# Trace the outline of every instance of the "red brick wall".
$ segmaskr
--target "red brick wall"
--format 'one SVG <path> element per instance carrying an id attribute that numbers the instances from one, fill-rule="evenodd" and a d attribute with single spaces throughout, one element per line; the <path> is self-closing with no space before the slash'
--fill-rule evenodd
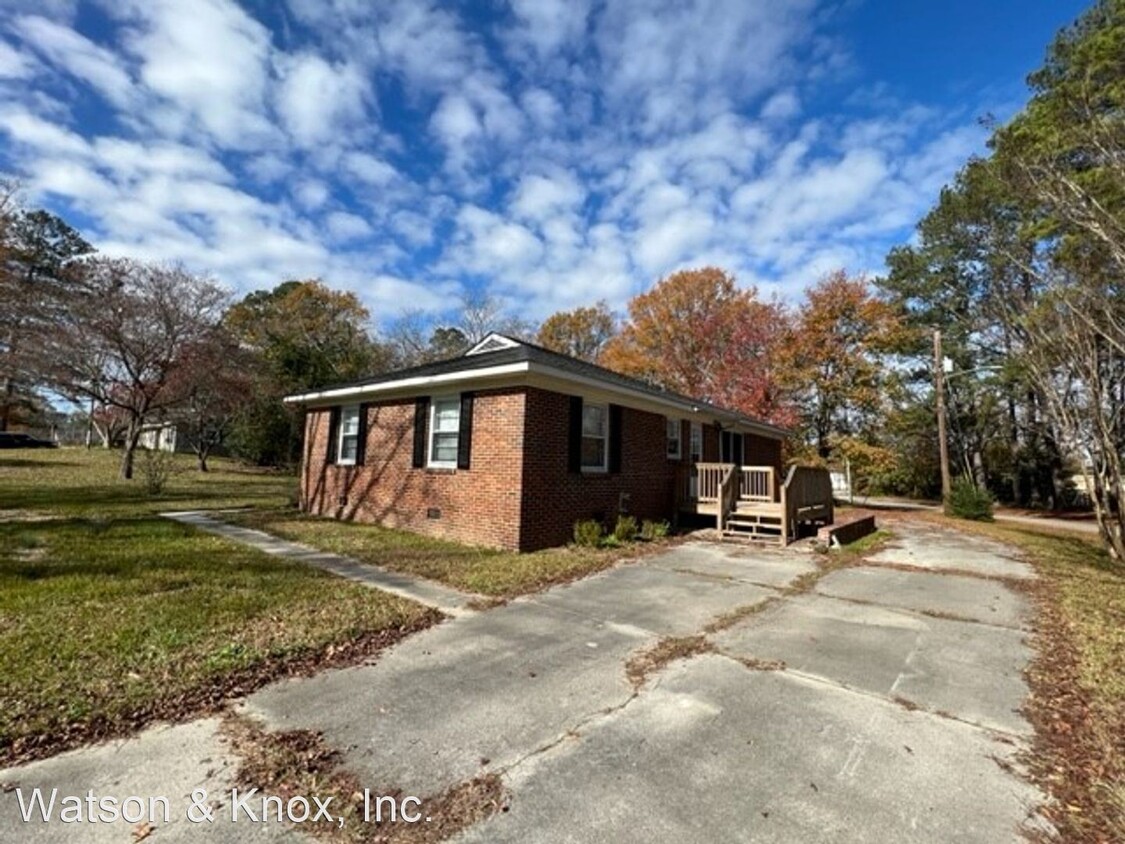
<path id="1" fill-rule="evenodd" d="M 777 482 L 779 486 L 784 482 L 782 455 L 782 441 L 748 434 L 744 438 L 744 461 L 746 465 L 761 466 L 774 466 L 777 472 Z"/>
<path id="2" fill-rule="evenodd" d="M 477 392 L 474 402 L 471 465 L 469 470 L 413 469 L 414 399 L 368 405 L 366 458 L 364 466 L 326 465 L 329 409 L 309 411 L 306 423 L 306 450 L 302 481 L 302 507 L 312 513 L 405 528 L 433 536 L 474 544 L 516 549 L 520 544 L 520 481 L 523 469 L 524 395 L 522 390 Z M 435 507 L 441 515 L 432 519 L 427 512 Z"/>
<path id="3" fill-rule="evenodd" d="M 528 389 L 526 410 L 528 448 L 524 468 L 523 530 L 520 546 L 523 551 L 563 544 L 572 539 L 574 522 L 583 519 L 594 518 L 605 520 L 611 528 L 619 512 L 621 493 L 627 493 L 626 511 L 639 519 L 671 519 L 673 515 L 675 468 L 678 462 L 667 459 L 666 422 L 665 416 L 624 408 L 622 414 L 622 456 L 620 473 L 575 473 L 568 471 L 568 436 L 569 396 L 538 389 Z"/>

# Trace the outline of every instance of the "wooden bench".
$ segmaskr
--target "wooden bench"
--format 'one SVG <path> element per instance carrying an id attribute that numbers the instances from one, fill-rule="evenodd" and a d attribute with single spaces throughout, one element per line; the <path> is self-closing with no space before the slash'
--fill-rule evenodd
<path id="1" fill-rule="evenodd" d="M 864 516 L 858 516 L 835 524 L 822 527 L 817 531 L 817 538 L 831 547 L 837 547 L 849 544 L 876 531 L 875 517 L 872 513 Z"/>

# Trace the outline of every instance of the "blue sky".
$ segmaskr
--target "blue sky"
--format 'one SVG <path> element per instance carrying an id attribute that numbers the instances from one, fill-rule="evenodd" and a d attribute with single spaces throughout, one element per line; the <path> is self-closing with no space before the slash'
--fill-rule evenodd
<path id="1" fill-rule="evenodd" d="M 313 276 L 359 293 L 379 323 L 411 311 L 441 317 L 466 290 L 485 290 L 528 319 L 604 298 L 617 308 L 670 270 L 713 263 L 733 271 L 741 283 L 790 298 L 832 268 L 877 274 L 888 247 L 910 238 L 913 225 L 968 156 L 983 149 L 982 114 L 1007 117 L 1026 100 L 1025 75 L 1039 65 L 1052 35 L 1087 5 L 1065 0 L 867 0 L 614 0 L 519 0 L 456 4 L 409 0 L 97 0 L 5 0 L 0 30 L 0 169 L 20 177 L 27 201 L 60 212 L 104 252 L 185 263 L 241 292 Z"/>

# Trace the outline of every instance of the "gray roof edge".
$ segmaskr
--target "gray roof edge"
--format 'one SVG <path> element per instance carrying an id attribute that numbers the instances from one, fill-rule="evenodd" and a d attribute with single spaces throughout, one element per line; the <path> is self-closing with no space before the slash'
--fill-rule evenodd
<path id="1" fill-rule="evenodd" d="M 563 380 L 578 381 L 596 381 L 599 388 L 612 392 L 630 393 L 664 403 L 680 406 L 687 410 L 700 409 L 779 439 L 789 436 L 789 430 L 707 401 L 665 390 L 635 378 L 522 341 L 515 347 L 457 357 L 387 373 L 375 378 L 332 385 L 317 390 L 286 396 L 284 400 L 287 404 L 330 403 L 333 398 L 358 397 L 367 392 L 374 394 L 392 389 L 401 382 L 404 388 L 412 385 L 405 382 L 416 381 L 421 389 L 433 378 L 449 383 L 466 382 L 494 376 L 500 368 L 514 369 L 520 364 L 527 364 L 526 371 L 533 365 L 551 370 L 550 374 Z"/>

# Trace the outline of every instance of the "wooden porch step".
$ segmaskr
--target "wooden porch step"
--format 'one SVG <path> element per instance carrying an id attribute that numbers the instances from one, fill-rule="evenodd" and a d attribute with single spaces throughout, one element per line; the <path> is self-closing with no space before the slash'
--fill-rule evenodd
<path id="1" fill-rule="evenodd" d="M 775 511 L 771 510 L 735 510 L 730 513 L 725 521 L 728 522 L 749 522 L 747 523 L 774 522 L 780 524 L 782 520 L 782 514 L 779 510 Z"/>

